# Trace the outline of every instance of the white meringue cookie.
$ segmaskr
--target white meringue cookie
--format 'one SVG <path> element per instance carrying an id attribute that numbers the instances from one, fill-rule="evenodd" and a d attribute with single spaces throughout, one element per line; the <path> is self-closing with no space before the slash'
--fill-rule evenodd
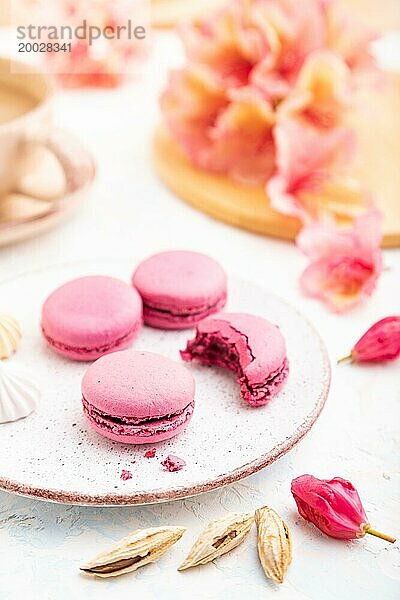
<path id="1" fill-rule="evenodd" d="M 4 423 L 18 420 L 27 416 L 36 409 L 40 398 L 40 391 L 37 385 L 31 377 L 13 366 L 0 362 L 0 423 Z"/>
<path id="2" fill-rule="evenodd" d="M 12 317 L 6 314 L 0 313 L 0 359 L 8 358 L 10 356 L 15 352 L 17 348 L 22 335 L 21 328 L 18 322 Z"/>

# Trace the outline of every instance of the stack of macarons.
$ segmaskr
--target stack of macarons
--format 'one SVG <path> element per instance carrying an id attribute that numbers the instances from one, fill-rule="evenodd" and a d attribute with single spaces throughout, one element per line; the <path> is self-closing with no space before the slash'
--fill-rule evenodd
<path id="1" fill-rule="evenodd" d="M 171 251 L 154 255 L 141 263 L 133 274 L 132 283 L 142 298 L 144 320 L 147 325 L 164 329 L 181 329 L 190 328 L 206 317 L 221 310 L 225 305 L 227 297 L 227 280 L 224 270 L 216 261 L 207 256 L 194 252 Z"/>
<path id="2" fill-rule="evenodd" d="M 82 382 L 83 411 L 90 425 L 103 436 L 125 443 L 139 444 L 165 440 L 181 432 L 189 422 L 194 409 L 195 383 L 190 371 L 183 365 L 157 354 L 126 349 L 139 334 L 143 324 L 168 330 L 196 327 L 196 336 L 180 354 L 186 362 L 194 359 L 228 368 L 237 375 L 243 398 L 252 406 L 261 406 L 281 388 L 288 374 L 288 365 L 284 339 L 278 328 L 264 319 L 252 315 L 221 313 L 227 299 L 227 280 L 224 270 L 215 260 L 203 254 L 186 251 L 171 251 L 157 254 L 141 262 L 133 273 L 131 285 L 108 276 L 87 276 L 67 282 L 52 293 L 43 304 L 41 326 L 43 335 L 49 347 L 66 358 L 81 361 L 96 361 L 87 369 Z"/>

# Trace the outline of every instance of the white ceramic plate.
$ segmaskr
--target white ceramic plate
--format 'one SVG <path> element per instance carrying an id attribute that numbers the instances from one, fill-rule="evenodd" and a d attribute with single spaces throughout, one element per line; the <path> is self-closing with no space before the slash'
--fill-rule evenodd
<path id="1" fill-rule="evenodd" d="M 265 317 L 278 324 L 286 338 L 290 363 L 290 374 L 285 388 L 265 406 L 257 409 L 251 408 L 242 401 L 234 375 L 224 370 L 193 363 L 189 365 L 196 379 L 196 408 L 191 422 L 184 433 L 170 440 L 157 444 L 156 458 L 145 458 L 144 453 L 151 445 L 124 445 L 102 438 L 88 427 L 81 410 L 80 382 L 87 364 L 64 360 L 48 349 L 41 337 L 39 325 L 41 306 L 45 298 L 54 288 L 70 279 L 87 274 L 109 274 L 128 281 L 134 265 L 132 261 L 103 260 L 96 262 L 62 265 L 30 273 L 0 284 L 1 308 L 20 319 L 24 333 L 20 349 L 9 361 L 33 372 L 44 394 L 37 412 L 17 422 L 0 425 L 0 488 L 21 494 L 63 503 L 112 505 L 152 503 L 191 496 L 238 480 L 268 465 L 293 447 L 312 426 L 322 409 L 328 393 L 330 378 L 330 366 L 323 343 L 313 327 L 294 309 L 275 296 L 256 286 L 233 279 L 229 281 L 228 311 L 251 312 Z M 179 361 L 179 351 L 193 334 L 192 330 L 173 332 L 144 328 L 134 344 L 135 348 L 159 352 Z M 188 463 L 183 470 L 174 473 L 166 472 L 160 463 L 170 452 L 182 458 Z M 133 478 L 123 482 L 120 477 L 122 468 L 131 471 Z"/>

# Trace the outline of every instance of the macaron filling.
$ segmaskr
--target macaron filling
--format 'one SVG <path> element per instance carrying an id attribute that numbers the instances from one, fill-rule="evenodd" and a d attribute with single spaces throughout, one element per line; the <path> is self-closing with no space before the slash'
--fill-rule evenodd
<path id="1" fill-rule="evenodd" d="M 226 295 L 225 293 L 215 301 L 207 303 L 201 306 L 194 307 L 172 308 L 173 307 L 146 301 L 148 300 L 143 299 L 143 311 L 145 319 L 155 317 L 161 319 L 165 318 L 169 322 L 176 320 L 178 322 L 186 321 L 189 322 L 199 322 L 199 317 L 204 318 L 217 312 L 225 306 L 226 300 Z"/>
<path id="2" fill-rule="evenodd" d="M 141 321 L 130 329 L 127 333 L 110 343 L 92 347 L 86 346 L 74 346 L 63 343 L 53 339 L 48 335 L 42 326 L 42 334 L 49 346 L 61 352 L 72 353 L 85 356 L 91 353 L 102 354 L 118 348 L 128 342 L 134 337 L 143 323 Z"/>
<path id="3" fill-rule="evenodd" d="M 156 417 L 143 417 L 113 416 L 105 414 L 82 397 L 83 408 L 84 412 L 88 419 L 98 427 L 102 428 L 111 432 L 115 435 L 149 437 L 173 430 L 185 424 L 190 418 L 194 409 L 194 401 L 190 402 L 186 407 L 174 413 Z"/>
<path id="4" fill-rule="evenodd" d="M 262 406 L 279 390 L 288 375 L 289 365 L 286 357 L 281 364 L 273 373 L 269 372 L 263 380 L 257 381 L 250 381 L 246 373 L 246 367 L 255 359 L 248 344 L 246 336 L 236 331 L 244 343 L 240 353 L 237 343 L 230 342 L 222 334 L 198 332 L 195 339 L 188 342 L 186 349 L 180 353 L 185 362 L 196 359 L 207 364 L 220 366 L 228 369 L 237 375 L 243 399 L 252 406 Z"/>

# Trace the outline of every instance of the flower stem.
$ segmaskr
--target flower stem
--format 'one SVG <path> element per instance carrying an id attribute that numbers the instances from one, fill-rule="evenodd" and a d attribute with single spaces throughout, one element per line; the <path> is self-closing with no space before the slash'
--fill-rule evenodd
<path id="1" fill-rule="evenodd" d="M 353 357 L 352 353 L 348 355 L 339 359 L 337 362 L 337 364 L 340 364 L 344 362 L 353 361 Z"/>
<path id="2" fill-rule="evenodd" d="M 387 541 L 391 543 L 393 543 L 397 540 L 394 537 L 384 534 L 369 527 L 364 532 L 380 538 Z"/>

